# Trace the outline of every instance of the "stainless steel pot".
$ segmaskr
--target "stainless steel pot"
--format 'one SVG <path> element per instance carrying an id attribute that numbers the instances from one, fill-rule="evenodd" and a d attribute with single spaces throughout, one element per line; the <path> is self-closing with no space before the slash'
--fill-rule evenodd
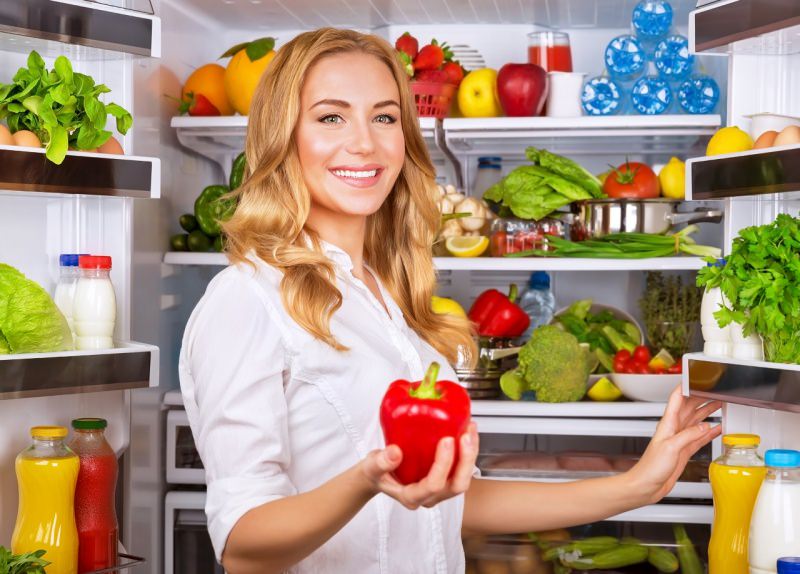
<path id="1" fill-rule="evenodd" d="M 667 232 L 675 225 L 702 222 L 710 222 L 719 223 L 722 219 L 723 211 L 700 208 L 690 212 L 677 212 L 678 207 L 682 202 L 678 200 L 661 198 L 659 199 L 600 199 L 581 201 L 572 204 L 573 212 L 564 219 L 570 226 L 570 236 L 572 240 L 577 241 L 601 237 L 612 233 L 623 232 L 638 232 L 658 234 Z"/>

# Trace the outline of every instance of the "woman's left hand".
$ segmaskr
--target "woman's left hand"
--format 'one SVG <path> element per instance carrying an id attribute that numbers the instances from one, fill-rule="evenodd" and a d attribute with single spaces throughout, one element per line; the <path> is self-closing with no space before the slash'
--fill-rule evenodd
<path id="1" fill-rule="evenodd" d="M 649 499 L 649 503 L 655 503 L 669 493 L 682 473 L 690 457 L 721 433 L 721 426 L 702 422 L 712 413 L 720 408 L 721 403 L 717 402 L 706 403 L 703 399 L 682 397 L 681 388 L 677 387 L 670 396 L 667 407 L 645 452 L 639 461 L 629 472 L 631 476 Z"/>

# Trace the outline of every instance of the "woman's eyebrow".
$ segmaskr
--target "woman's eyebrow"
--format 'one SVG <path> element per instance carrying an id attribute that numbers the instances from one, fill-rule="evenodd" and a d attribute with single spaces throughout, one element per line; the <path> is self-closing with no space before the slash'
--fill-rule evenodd
<path id="1" fill-rule="evenodd" d="M 373 107 L 376 109 L 378 108 L 382 108 L 390 106 L 393 106 L 400 107 L 400 105 L 397 101 L 393 100 L 385 100 L 375 104 Z"/>
<path id="2" fill-rule="evenodd" d="M 320 106 L 327 105 L 349 109 L 352 106 L 349 102 L 337 99 L 323 99 L 312 105 L 309 109 L 313 109 Z M 372 107 L 375 109 L 393 106 L 400 107 L 400 104 L 395 100 L 390 100 L 379 101 Z"/>

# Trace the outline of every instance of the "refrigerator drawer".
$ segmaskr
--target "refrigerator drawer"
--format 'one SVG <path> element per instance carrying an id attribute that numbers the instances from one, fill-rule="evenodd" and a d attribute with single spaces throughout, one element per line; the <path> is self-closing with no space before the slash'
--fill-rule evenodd
<path id="1" fill-rule="evenodd" d="M 205 471 L 201 460 L 196 448 L 185 410 L 169 410 L 167 416 L 166 436 L 167 440 L 166 457 L 166 481 L 170 484 L 205 484 Z"/>
<path id="2" fill-rule="evenodd" d="M 204 510 L 206 493 L 202 491 L 183 492 L 174 491 L 166 493 L 165 502 L 164 574 L 224 574 L 223 568 L 216 561 L 207 528 L 206 516 Z"/>

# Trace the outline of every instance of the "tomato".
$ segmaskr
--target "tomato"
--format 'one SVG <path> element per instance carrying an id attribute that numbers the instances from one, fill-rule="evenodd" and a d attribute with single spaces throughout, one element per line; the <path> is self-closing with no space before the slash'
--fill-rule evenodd
<path id="1" fill-rule="evenodd" d="M 667 369 L 667 373 L 670 374 L 681 374 L 682 372 L 682 361 L 679 361 Z"/>
<path id="2" fill-rule="evenodd" d="M 633 359 L 635 362 L 647 364 L 651 359 L 651 355 L 649 350 L 645 345 L 640 345 L 635 348 L 633 355 Z"/>
<path id="3" fill-rule="evenodd" d="M 649 372 L 652 374 L 664 374 L 667 372 L 666 370 L 662 368 L 657 368 L 659 369 L 649 369 Z"/>
<path id="4" fill-rule="evenodd" d="M 606 178 L 603 184 L 603 191 L 611 198 L 622 198 L 645 199 L 659 197 L 660 191 L 658 178 L 653 170 L 644 163 L 627 162 L 619 166 Z"/>
<path id="5" fill-rule="evenodd" d="M 631 364 L 631 368 L 633 373 L 638 374 L 652 374 L 649 367 L 646 363 L 638 362 L 634 359 Z"/>
<path id="6" fill-rule="evenodd" d="M 618 373 L 624 373 L 629 361 L 624 361 L 626 360 L 614 358 L 613 363 L 613 372 Z"/>
<path id="7" fill-rule="evenodd" d="M 616 360 L 620 359 L 627 362 L 631 359 L 631 353 L 627 350 L 626 349 L 622 349 L 615 354 L 614 359 Z"/>

